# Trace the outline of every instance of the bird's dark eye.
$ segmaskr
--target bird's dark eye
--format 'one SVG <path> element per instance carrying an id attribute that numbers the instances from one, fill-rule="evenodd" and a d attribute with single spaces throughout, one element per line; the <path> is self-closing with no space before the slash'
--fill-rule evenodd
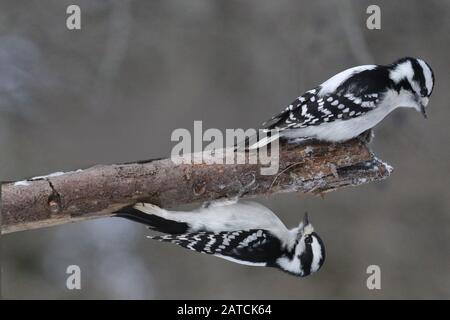
<path id="1" fill-rule="evenodd" d="M 422 97 L 426 97 L 428 93 L 426 89 L 422 89 L 421 91 L 421 95 Z"/>
<path id="2" fill-rule="evenodd" d="M 309 244 L 312 243 L 313 240 L 311 236 L 309 234 L 307 237 L 306 235 L 305 242 L 305 243 Z"/>

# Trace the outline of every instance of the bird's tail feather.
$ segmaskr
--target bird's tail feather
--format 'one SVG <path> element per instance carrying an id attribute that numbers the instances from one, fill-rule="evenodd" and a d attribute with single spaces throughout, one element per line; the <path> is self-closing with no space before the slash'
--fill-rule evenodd
<path id="1" fill-rule="evenodd" d="M 280 137 L 279 134 L 273 134 L 275 135 L 268 136 L 261 139 L 256 142 L 248 147 L 249 150 L 258 149 L 263 147 L 278 139 Z"/>
<path id="2" fill-rule="evenodd" d="M 163 216 L 166 211 L 158 206 L 146 203 L 140 203 L 133 206 L 129 206 L 121 209 L 115 213 L 117 217 L 123 218 L 146 225 L 151 229 L 160 232 L 170 234 L 182 234 L 187 232 L 189 227 L 187 223 L 181 222 L 176 221 L 164 218 Z"/>
<path id="3" fill-rule="evenodd" d="M 245 151 L 257 149 L 261 148 L 267 145 L 276 140 L 280 137 L 280 136 L 279 132 L 275 133 L 268 130 L 264 136 L 260 137 L 260 133 L 259 132 L 256 134 L 249 137 L 246 137 L 246 139 L 239 142 L 235 145 L 235 150 L 238 151 Z"/>

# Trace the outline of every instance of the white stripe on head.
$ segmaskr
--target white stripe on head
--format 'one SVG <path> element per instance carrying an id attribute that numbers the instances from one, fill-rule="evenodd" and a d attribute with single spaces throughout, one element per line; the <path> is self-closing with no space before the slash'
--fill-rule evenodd
<path id="1" fill-rule="evenodd" d="M 396 83 L 400 82 L 403 78 L 409 79 L 411 83 L 414 73 L 411 62 L 407 60 L 398 65 L 393 69 L 390 72 L 389 77 Z"/>
<path id="2" fill-rule="evenodd" d="M 292 259 L 287 258 L 289 257 L 283 256 L 281 257 L 276 260 L 276 262 L 281 268 L 282 269 L 286 271 L 297 275 L 301 276 L 305 275 L 301 265 L 300 260 L 297 255 Z"/>
<path id="3" fill-rule="evenodd" d="M 432 72 L 430 68 L 423 60 L 419 59 L 417 59 L 417 60 L 423 71 L 424 76 L 425 80 L 425 84 L 428 92 L 428 96 L 430 94 L 433 88 L 433 79 Z"/>
<path id="4" fill-rule="evenodd" d="M 323 256 L 322 248 L 318 240 L 314 237 L 312 242 L 311 245 L 313 253 L 313 259 L 311 265 L 311 273 L 313 273 L 317 271 L 321 266 L 319 263 Z"/>

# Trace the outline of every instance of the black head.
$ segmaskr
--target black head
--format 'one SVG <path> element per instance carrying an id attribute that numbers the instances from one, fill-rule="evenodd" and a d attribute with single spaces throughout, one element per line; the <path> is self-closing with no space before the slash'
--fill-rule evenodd
<path id="1" fill-rule="evenodd" d="M 277 264 L 282 270 L 301 277 L 307 276 L 319 270 L 325 261 L 325 247 L 323 242 L 319 236 L 314 230 L 313 226 L 309 222 L 307 213 L 306 213 L 303 220 L 300 224 L 298 228 L 291 230 L 294 234 L 296 238 L 295 240 L 295 244 L 290 252 L 277 260 Z"/>
<path id="2" fill-rule="evenodd" d="M 403 89 L 403 107 L 413 107 L 422 113 L 426 118 L 426 106 L 428 105 L 429 99 L 433 91 L 435 80 L 434 73 L 428 63 L 421 59 L 408 57 L 406 57 L 398 60 L 389 66 L 390 73 L 389 74 L 390 79 L 393 81 L 399 92 Z"/>

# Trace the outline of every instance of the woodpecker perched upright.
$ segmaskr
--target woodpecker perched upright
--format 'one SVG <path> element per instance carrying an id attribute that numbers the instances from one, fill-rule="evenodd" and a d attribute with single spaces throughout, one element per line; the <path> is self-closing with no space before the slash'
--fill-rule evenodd
<path id="1" fill-rule="evenodd" d="M 407 57 L 398 60 L 390 65 L 366 65 L 354 67 L 341 72 L 334 76 L 317 87 L 306 92 L 295 100 L 281 112 L 262 125 L 268 131 L 277 130 L 277 133 L 252 145 L 250 149 L 260 147 L 280 137 L 288 139 L 311 138 L 333 142 L 339 142 L 348 140 L 358 136 L 364 132 L 371 129 L 396 108 L 401 107 L 414 108 L 427 118 L 426 110 L 434 85 L 434 74 L 431 68 L 425 61 L 415 58 Z"/>
<path id="2" fill-rule="evenodd" d="M 214 202 L 192 211 L 187 212 L 179 211 L 169 211 L 148 203 L 139 203 L 133 206 L 124 208 L 117 212 L 117 216 L 125 218 L 148 225 L 150 229 L 167 234 L 159 236 L 149 236 L 149 238 L 165 242 L 170 242 L 194 251 L 209 254 L 241 264 L 255 266 L 275 267 L 294 275 L 303 277 L 319 270 L 325 260 L 325 253 L 324 244 L 310 223 L 306 214 L 299 226 L 289 230 L 271 210 L 255 202 L 231 200 Z"/>

